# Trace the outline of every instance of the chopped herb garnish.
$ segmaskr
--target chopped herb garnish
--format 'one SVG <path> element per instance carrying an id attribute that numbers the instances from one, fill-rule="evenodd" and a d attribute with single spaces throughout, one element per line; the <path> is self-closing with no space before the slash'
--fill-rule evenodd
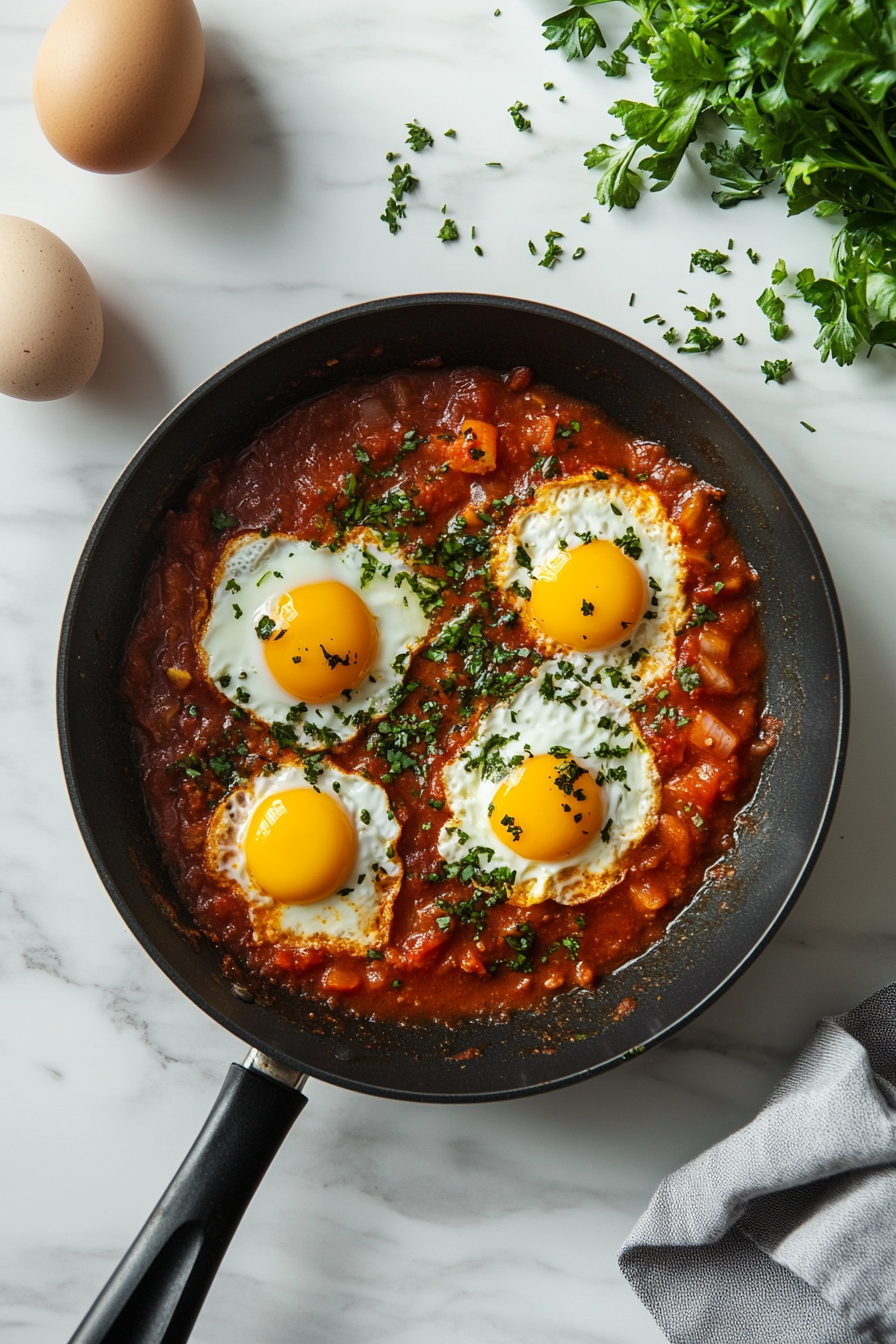
<path id="1" fill-rule="evenodd" d="M 728 255 L 719 251 L 710 251 L 706 249 L 699 249 L 691 254 L 690 267 L 691 272 L 698 268 L 706 272 L 718 274 L 727 274 L 728 270 L 724 264 L 730 259 Z"/>
<path id="2" fill-rule="evenodd" d="M 687 665 L 676 668 L 675 676 L 684 692 L 691 693 L 701 686 L 701 679 L 699 674 L 693 666 Z"/>
<path id="3" fill-rule="evenodd" d="M 425 148 L 434 146 L 434 139 L 428 130 L 415 120 L 410 123 L 405 123 L 408 134 L 406 142 L 414 152 L 422 152 Z"/>
<path id="4" fill-rule="evenodd" d="M 781 384 L 792 369 L 792 361 L 784 359 L 764 361 L 760 367 L 760 371 L 764 374 L 766 383 L 773 382 Z"/>
<path id="5" fill-rule="evenodd" d="M 564 237 L 563 233 L 553 230 L 549 230 L 545 235 L 546 250 L 544 255 L 540 260 L 538 264 L 543 267 L 550 269 L 562 254 L 563 250 L 561 246 L 557 244 L 556 239 Z"/>
<path id="6" fill-rule="evenodd" d="M 639 559 L 642 553 L 642 546 L 640 538 L 636 535 L 631 524 L 626 530 L 622 537 L 614 538 L 614 544 L 622 550 L 624 554 L 635 560 Z"/>
<path id="7" fill-rule="evenodd" d="M 785 308 L 784 300 L 768 286 L 756 301 L 759 308 L 769 320 L 770 334 L 775 341 L 781 341 L 790 333 L 790 327 L 783 320 Z"/>
<path id="8" fill-rule="evenodd" d="M 528 105 L 518 101 L 508 108 L 511 118 L 518 131 L 523 132 L 531 130 L 531 121 L 522 114 L 528 110 Z"/>
<path id="9" fill-rule="evenodd" d="M 238 526 L 238 520 L 217 507 L 211 509 L 210 519 L 212 528 L 217 531 L 223 531 Z"/>
<path id="10" fill-rule="evenodd" d="M 709 332 L 705 327 L 698 326 L 691 329 L 686 339 L 686 343 L 678 348 L 678 353 L 707 353 L 719 347 L 723 342 L 723 338 Z"/>

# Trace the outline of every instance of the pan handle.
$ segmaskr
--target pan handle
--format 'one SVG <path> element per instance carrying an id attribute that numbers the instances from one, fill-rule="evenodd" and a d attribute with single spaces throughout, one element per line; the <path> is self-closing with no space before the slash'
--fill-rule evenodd
<path id="1" fill-rule="evenodd" d="M 71 1339 L 70 1344 L 181 1344 L 188 1339 L 215 1275 L 242 1216 L 274 1156 L 307 1100 L 300 1090 L 307 1078 L 253 1049 L 242 1066 L 232 1064 L 214 1106 L 198 1138 L 152 1214 Z"/>

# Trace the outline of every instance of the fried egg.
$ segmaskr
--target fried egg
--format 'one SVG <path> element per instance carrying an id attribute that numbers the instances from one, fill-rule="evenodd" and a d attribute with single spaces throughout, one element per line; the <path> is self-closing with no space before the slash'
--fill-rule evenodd
<path id="1" fill-rule="evenodd" d="M 284 722 L 293 726 L 302 747 L 313 750 L 353 738 L 364 724 L 387 713 L 412 656 L 426 636 L 429 624 L 420 599 L 429 596 L 426 579 L 418 576 L 395 554 L 378 548 L 371 533 L 359 530 L 337 551 L 282 535 L 265 538 L 256 533 L 236 538 L 224 553 L 202 642 L 208 676 L 227 697 L 269 724 Z"/>
<path id="2" fill-rule="evenodd" d="M 221 801 L 211 821 L 206 854 L 209 869 L 240 889 L 248 902 L 256 941 L 269 943 L 286 935 L 301 944 L 359 953 L 388 939 L 393 903 L 402 879 L 402 866 L 395 853 L 400 831 L 385 791 L 377 784 L 315 759 L 310 781 L 302 767 L 286 766 L 269 775 L 259 775 Z"/>
<path id="3" fill-rule="evenodd" d="M 600 895 L 624 876 L 629 852 L 657 823 L 662 788 L 657 768 L 628 709 L 617 700 L 608 700 L 585 679 L 564 675 L 557 663 L 545 663 L 539 674 L 510 701 L 493 708 L 480 722 L 468 748 L 445 766 L 443 773 L 446 807 L 452 813 L 440 835 L 439 850 L 448 863 L 461 861 L 475 848 L 493 852 L 491 861 L 515 872 L 510 900 L 525 907 L 550 899 L 572 906 Z"/>
<path id="4" fill-rule="evenodd" d="M 600 480 L 591 475 L 545 483 L 528 505 L 517 513 L 496 543 L 492 564 L 494 580 L 520 614 L 534 640 L 546 655 L 571 659 L 577 670 L 603 671 L 603 689 L 609 693 L 631 691 L 631 683 L 650 684 L 670 674 L 675 664 L 675 633 L 684 624 L 687 608 L 684 596 L 685 563 L 680 535 L 654 491 L 602 472 Z"/>

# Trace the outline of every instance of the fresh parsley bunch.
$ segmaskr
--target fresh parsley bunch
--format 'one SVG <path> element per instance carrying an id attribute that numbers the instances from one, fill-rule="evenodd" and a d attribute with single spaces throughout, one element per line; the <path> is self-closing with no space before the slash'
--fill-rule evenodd
<path id="1" fill-rule="evenodd" d="M 762 195 L 765 185 L 781 182 L 791 215 L 812 209 L 820 216 L 840 216 L 844 221 L 833 242 L 830 278 L 817 278 L 808 267 L 796 276 L 796 289 L 815 309 L 821 330 L 816 345 L 823 361 L 832 356 L 840 365 L 851 363 L 862 346 L 896 346 L 896 0 L 647 0 L 624 0 L 638 16 L 628 36 L 603 66 L 607 74 L 623 74 L 630 47 L 651 68 L 656 104 L 619 100 L 609 109 L 622 123 L 626 136 L 587 151 L 585 164 L 600 171 L 596 199 L 608 206 L 635 207 L 646 175 L 654 192 L 664 189 L 673 179 L 687 149 L 711 113 L 741 135 L 733 141 L 704 143 L 701 156 L 721 185 L 712 197 L 723 209 Z M 550 49 L 563 50 L 571 60 L 606 44 L 590 9 L 608 0 L 590 0 L 544 22 Z"/>

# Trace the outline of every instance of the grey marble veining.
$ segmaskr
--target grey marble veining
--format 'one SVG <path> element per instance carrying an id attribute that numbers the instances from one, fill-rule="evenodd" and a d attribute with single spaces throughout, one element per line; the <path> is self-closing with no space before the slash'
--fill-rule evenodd
<path id="1" fill-rule="evenodd" d="M 843 603 L 854 677 L 853 731 L 844 791 L 825 851 L 795 912 L 764 955 L 719 1003 L 672 1041 L 610 1075 L 558 1094 L 476 1109 L 403 1105 L 309 1084 L 309 1105 L 245 1218 L 196 1330 L 196 1341 L 331 1344 L 534 1344 L 558 1337 L 595 1344 L 659 1344 L 660 1334 L 615 1269 L 615 1252 L 663 1174 L 751 1117 L 822 1013 L 842 1010 L 894 975 L 896 955 L 891 846 L 896 747 L 892 701 L 896 646 L 889 577 L 896 566 L 896 466 L 893 455 L 893 355 L 883 351 L 847 370 L 817 364 L 810 310 L 789 304 L 794 336 L 776 348 L 754 303 L 775 259 L 823 268 L 831 229 L 813 218 L 786 219 L 778 196 L 719 213 L 695 156 L 670 190 L 629 212 L 602 212 L 581 153 L 612 130 L 609 102 L 648 91 L 640 69 L 624 83 L 542 51 L 538 25 L 551 6 L 520 0 L 458 0 L 450 6 L 332 0 L 198 0 L 209 41 L 208 78 L 194 126 L 166 162 L 131 178 L 97 178 L 65 164 L 42 139 L 30 102 L 31 65 L 56 0 L 6 0 L 0 15 L 0 210 L 29 216 L 57 232 L 81 255 L 101 290 L 109 337 L 96 379 L 74 398 L 44 406 L 0 400 L 0 1065 L 0 1327 L 11 1344 L 53 1344 L 67 1337 L 182 1158 L 240 1046 L 178 994 L 130 937 L 92 871 L 68 807 L 55 740 L 53 689 L 57 633 L 68 584 L 89 527 L 111 485 L 152 426 L 197 383 L 252 345 L 309 316 L 378 295 L 447 288 L 529 296 L 593 315 L 668 354 L 651 312 L 685 327 L 681 303 L 724 297 L 727 335 L 744 330 L 749 344 L 684 362 L 757 436 L 797 491 L 828 554 Z M 378 221 L 387 195 L 385 150 L 403 150 L 404 122 L 416 117 L 436 134 L 436 149 L 410 158 L 421 182 L 397 239 Z M 736 239 L 731 276 L 688 275 L 690 251 L 725 244 Z M 551 272 L 539 267 L 527 247 L 560 228 L 566 255 Z M 763 386 L 758 363 L 785 353 L 798 372 L 786 386 Z M 533 133 L 517 134 L 505 109 L 518 98 L 529 104 Z M 457 245 L 437 242 L 443 203 L 463 234 Z M 610 4 L 600 16 L 609 37 L 625 31 L 626 15 Z"/>

